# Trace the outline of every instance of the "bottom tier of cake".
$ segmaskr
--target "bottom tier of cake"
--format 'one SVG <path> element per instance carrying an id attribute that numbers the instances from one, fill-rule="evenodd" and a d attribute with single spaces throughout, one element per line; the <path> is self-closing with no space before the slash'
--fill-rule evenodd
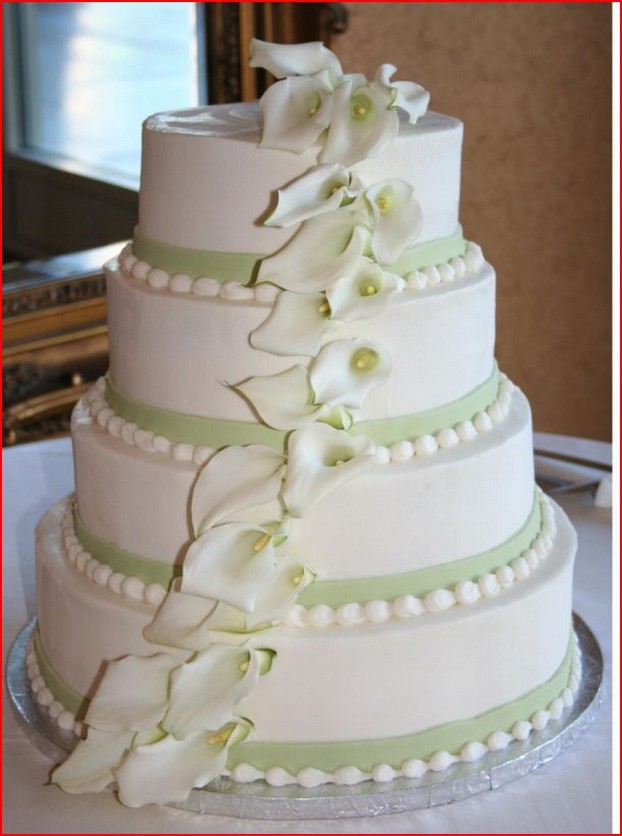
<path id="1" fill-rule="evenodd" d="M 496 585 L 488 579 L 489 594 L 466 600 L 454 599 L 449 607 L 422 611 L 414 607 L 372 608 L 365 623 L 294 626 L 276 626 L 248 640 L 250 646 L 270 648 L 276 652 L 271 669 L 239 711 L 254 724 L 250 737 L 230 749 L 227 769 L 236 781 L 264 778 L 274 784 L 297 782 L 308 785 L 331 781 L 346 784 L 368 779 L 387 780 L 398 775 L 414 776 L 428 769 L 445 769 L 458 759 L 472 760 L 544 725 L 570 704 L 579 679 L 571 632 L 571 590 L 575 535 L 562 511 L 546 499 L 552 537 L 549 549 L 517 580 L 501 574 Z M 107 662 L 129 654 L 141 656 L 177 652 L 146 641 L 142 633 L 157 611 L 157 603 L 129 598 L 97 583 L 88 567 L 80 572 L 61 534 L 70 499 L 51 508 L 38 527 L 37 555 L 39 631 L 28 663 L 36 697 L 66 727 L 83 716 Z"/>

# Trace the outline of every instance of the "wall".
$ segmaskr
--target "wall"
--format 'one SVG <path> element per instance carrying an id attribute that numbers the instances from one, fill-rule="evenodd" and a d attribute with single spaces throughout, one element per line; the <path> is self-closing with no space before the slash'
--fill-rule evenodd
<path id="1" fill-rule="evenodd" d="M 461 214 L 466 237 L 481 244 L 486 258 L 497 268 L 497 356 L 500 366 L 531 399 L 536 430 L 605 439 L 611 438 L 611 162 L 611 12 L 609 3 L 349 3 L 349 29 L 332 43 L 346 71 L 360 71 L 371 77 L 381 63 L 390 62 L 399 67 L 395 79 L 417 80 L 432 93 L 431 109 L 456 116 L 465 122 Z"/>

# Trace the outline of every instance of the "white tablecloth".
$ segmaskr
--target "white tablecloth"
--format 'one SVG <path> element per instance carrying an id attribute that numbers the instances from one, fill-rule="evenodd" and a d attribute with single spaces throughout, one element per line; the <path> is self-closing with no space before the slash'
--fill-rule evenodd
<path id="1" fill-rule="evenodd" d="M 596 833 L 611 832 L 611 510 L 594 507 L 588 494 L 568 494 L 562 503 L 578 530 L 579 550 L 575 573 L 574 608 L 596 634 L 605 658 L 604 701 L 594 724 L 568 751 L 542 768 L 513 783 L 448 806 L 369 819 L 304 822 L 266 822 L 207 816 L 152 806 L 136 810 L 121 807 L 111 794 L 71 796 L 46 783 L 51 764 L 21 733 L 4 698 L 4 833 L 324 833 L 417 833 Z M 9 449 L 4 454 L 4 658 L 19 629 L 35 615 L 34 558 L 33 526 L 48 506 L 73 489 L 72 458 L 68 438 Z M 572 452 L 573 439 L 565 442 L 539 435 L 536 446 Z M 608 446 L 579 442 L 582 458 L 594 451 L 594 460 L 602 460 Z"/>

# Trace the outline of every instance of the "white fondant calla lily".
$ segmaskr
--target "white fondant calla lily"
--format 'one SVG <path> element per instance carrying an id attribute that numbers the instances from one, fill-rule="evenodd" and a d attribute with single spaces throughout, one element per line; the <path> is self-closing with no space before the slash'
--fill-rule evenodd
<path id="1" fill-rule="evenodd" d="M 302 427 L 318 418 L 322 407 L 314 403 L 313 393 L 310 387 L 307 369 L 301 365 L 297 365 L 285 371 L 271 376 L 250 378 L 233 387 L 248 399 L 263 422 L 272 427 L 285 430 Z"/>
<path id="2" fill-rule="evenodd" d="M 375 258 L 381 264 L 393 264 L 409 244 L 413 243 L 420 233 L 422 224 L 422 214 L 411 185 L 402 180 L 392 179 L 375 184 L 366 190 L 365 194 L 374 217 L 371 241 L 371 248 Z"/>
<path id="3" fill-rule="evenodd" d="M 247 735 L 249 728 L 245 721 L 231 722 L 218 731 L 198 729 L 181 740 L 169 735 L 154 743 L 139 746 L 130 752 L 115 773 L 119 789 L 119 797 L 122 803 L 131 807 L 138 807 L 148 803 L 161 804 L 186 800 L 192 788 L 204 786 L 211 780 L 221 774 L 226 764 L 228 749 Z"/>
<path id="4" fill-rule="evenodd" d="M 400 277 L 385 271 L 375 262 L 370 259 L 362 259 L 359 269 L 351 275 L 340 279 L 327 289 L 326 294 L 330 312 L 330 320 L 343 320 L 347 321 L 375 316 L 382 312 L 388 304 L 392 295 L 403 288 L 406 282 Z"/>
<path id="5" fill-rule="evenodd" d="M 279 79 L 289 76 L 311 76 L 327 71 L 330 80 L 335 84 L 343 75 L 341 65 L 337 57 L 320 42 L 311 42 L 300 44 L 276 44 L 253 38 L 250 43 L 250 57 L 249 66 L 257 68 L 263 68 Z"/>
<path id="6" fill-rule="evenodd" d="M 391 81 L 391 77 L 396 71 L 396 67 L 390 64 L 382 64 L 370 85 L 389 96 L 391 100 L 391 107 L 401 110 L 408 114 L 409 123 L 413 124 L 425 113 L 429 104 L 430 95 L 422 86 L 414 82 L 406 81 Z"/>
<path id="7" fill-rule="evenodd" d="M 184 738 L 197 729 L 219 729 L 231 720 L 234 708 L 240 703 L 248 699 L 255 689 L 260 675 L 260 658 L 257 651 L 221 643 L 212 643 L 191 661 L 178 667 L 170 676 L 170 705 L 161 725 L 162 729 L 177 738 Z"/>
<path id="8" fill-rule="evenodd" d="M 314 356 L 319 350 L 323 334 L 331 324 L 329 319 L 330 309 L 325 295 L 321 293 L 306 294 L 282 291 L 277 298 L 273 309 L 267 319 L 250 336 L 251 345 L 256 349 L 283 356 L 292 355 Z"/>
<path id="9" fill-rule="evenodd" d="M 331 95 L 318 79 L 303 77 L 293 77 L 284 79 L 268 88 L 260 100 L 260 104 L 263 116 L 263 129 L 259 147 L 301 153 L 316 143 L 330 123 L 333 103 Z"/>
<path id="10" fill-rule="evenodd" d="M 350 207 L 343 207 L 332 212 L 312 218 L 305 222 L 286 246 L 274 255 L 264 259 L 260 264 L 257 281 L 272 283 L 284 289 L 302 293 L 312 293 L 324 290 L 343 275 L 348 273 L 357 263 L 365 251 L 369 238 L 369 211 L 358 202 Z"/>
<path id="11" fill-rule="evenodd" d="M 273 449 L 260 445 L 228 447 L 214 455 L 201 470 L 192 491 L 191 516 L 195 537 L 210 527 L 223 522 L 239 511 L 269 502 L 277 497 L 280 487 L 284 462 L 283 456 Z"/>
<path id="12" fill-rule="evenodd" d="M 181 591 L 224 602 L 247 613 L 253 612 L 258 594 L 272 582 L 277 572 L 277 562 L 274 550 L 274 533 L 264 527 L 243 523 L 226 523 L 207 530 L 190 545 L 184 563 Z"/>
<path id="13" fill-rule="evenodd" d="M 287 227 L 304 221 L 312 217 L 336 210 L 345 202 L 351 201 L 359 195 L 362 190 L 362 185 L 357 175 L 338 164 L 327 164 L 317 166 L 278 192 L 278 200 L 276 209 L 264 223 L 268 226 Z"/>
<path id="14" fill-rule="evenodd" d="M 338 87 L 333 96 L 333 109 L 332 118 L 323 148 L 318 156 L 320 163 L 338 162 L 347 166 L 364 159 L 378 155 L 395 139 L 399 129 L 399 118 L 396 112 L 389 107 L 390 101 L 384 93 L 366 83 L 364 79 L 354 81 L 350 78 Z"/>
<path id="15" fill-rule="evenodd" d="M 374 444 L 363 436 L 353 436 L 342 430 L 338 430 L 322 423 L 318 423 L 296 431 L 290 436 L 288 446 L 288 467 L 283 492 L 283 499 L 290 514 L 295 517 L 302 517 L 338 486 L 361 474 L 373 465 Z"/>
<path id="16" fill-rule="evenodd" d="M 147 657 L 128 656 L 120 660 L 109 663 L 101 682 L 89 706 L 85 719 L 88 725 L 105 732 L 118 732 L 124 730 L 142 731 L 151 729 L 160 723 L 167 710 L 170 677 L 172 672 L 183 664 L 183 659 L 163 653 Z"/>
<path id="17" fill-rule="evenodd" d="M 210 599 L 204 596 L 181 592 L 179 587 L 181 579 L 177 579 L 172 586 L 154 618 L 142 633 L 146 640 L 158 645 L 192 651 L 201 651 L 215 640 L 215 635 L 221 632 L 232 634 L 243 634 L 246 629 L 245 615 L 239 610 L 221 602 Z M 244 640 L 246 636 L 240 635 L 240 641 Z"/>
<path id="18" fill-rule="evenodd" d="M 315 575 L 309 567 L 302 565 L 298 559 L 294 557 L 279 558 L 278 572 L 273 581 L 258 598 L 254 611 L 246 616 L 247 629 L 254 629 L 269 627 L 276 623 L 291 609 L 301 591 L 313 582 Z"/>
<path id="19" fill-rule="evenodd" d="M 102 732 L 90 727 L 86 740 L 81 740 L 66 760 L 52 772 L 51 781 L 68 793 L 75 794 L 103 791 L 115 780 L 113 771 L 122 760 L 131 746 L 136 734 L 133 730 Z"/>
<path id="20" fill-rule="evenodd" d="M 365 398 L 369 392 L 386 382 L 391 370 L 391 362 L 386 350 L 378 343 L 362 338 L 336 341 L 324 346 L 312 364 L 309 375 L 316 402 L 328 405 L 339 405 L 351 408 L 361 407 Z"/>

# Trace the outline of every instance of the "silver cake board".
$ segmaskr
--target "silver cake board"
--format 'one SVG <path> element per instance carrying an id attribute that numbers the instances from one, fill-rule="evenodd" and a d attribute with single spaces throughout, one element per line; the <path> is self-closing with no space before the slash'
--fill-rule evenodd
<path id="1" fill-rule="evenodd" d="M 535 770 L 566 750 L 593 721 L 601 701 L 603 662 L 601 650 L 591 630 L 579 616 L 574 613 L 573 620 L 581 651 L 582 679 L 572 707 L 566 709 L 559 720 L 551 720 L 542 732 L 533 730 L 525 741 L 513 741 L 502 751 L 488 753 L 474 763 L 457 763 L 441 773 L 428 772 L 418 779 L 399 778 L 386 783 L 365 782 L 352 786 L 323 785 L 310 790 L 299 786 L 272 787 L 262 780 L 243 785 L 223 777 L 200 789 L 192 790 L 187 801 L 168 805 L 197 813 L 267 820 L 339 819 L 405 812 L 455 802 L 482 792 L 494 790 Z M 54 720 L 34 701 L 26 673 L 26 658 L 29 641 L 36 624 L 34 619 L 19 633 L 9 653 L 6 671 L 6 683 L 11 704 L 20 727 L 36 746 L 55 763 L 61 762 L 77 743 L 74 732 L 61 730 Z"/>

